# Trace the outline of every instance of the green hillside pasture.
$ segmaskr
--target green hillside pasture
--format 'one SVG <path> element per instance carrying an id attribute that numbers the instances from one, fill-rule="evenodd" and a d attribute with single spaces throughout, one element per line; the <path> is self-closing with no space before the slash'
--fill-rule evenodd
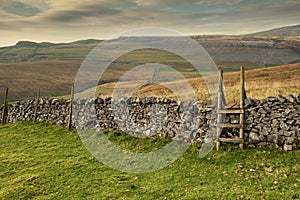
<path id="1" fill-rule="evenodd" d="M 198 159 L 198 151 L 199 145 L 193 145 L 184 155 L 175 162 L 162 170 L 141 174 L 123 173 L 107 167 L 92 157 L 82 144 L 75 131 L 67 131 L 66 128 L 42 123 L 22 122 L 23 123 L 8 124 L 0 127 L 0 199 L 140 199 L 299 199 L 300 193 L 300 163 L 300 151 L 285 152 L 269 148 L 247 149 L 242 152 L 235 146 L 223 146 L 220 152 L 212 152 L 204 159 Z M 134 151 L 146 151 L 163 146 L 169 140 L 149 139 L 139 139 L 130 137 L 118 132 L 107 132 L 108 138 L 122 148 Z"/>
<path id="2" fill-rule="evenodd" d="M 90 52 L 95 46 L 96 45 L 87 45 L 83 46 L 77 45 L 58 45 L 60 46 L 42 47 L 38 48 L 38 49 L 34 57 L 31 58 L 31 61 L 42 60 L 83 60 Z"/>

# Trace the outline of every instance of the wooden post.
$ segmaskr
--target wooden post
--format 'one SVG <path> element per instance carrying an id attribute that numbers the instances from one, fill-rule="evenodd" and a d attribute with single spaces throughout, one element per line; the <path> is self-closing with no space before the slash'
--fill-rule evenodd
<path id="1" fill-rule="evenodd" d="M 247 97 L 245 86 L 245 67 L 243 66 L 241 66 L 241 69 L 242 73 L 241 78 L 243 79 L 242 82 L 243 86 L 242 84 L 243 90 L 243 99 L 244 101 Z"/>
<path id="2" fill-rule="evenodd" d="M 224 102 L 223 101 L 224 97 L 223 90 L 223 71 L 221 68 L 219 71 L 219 86 L 218 93 L 217 110 L 217 126 L 216 128 L 218 140 L 216 146 L 217 151 L 221 150 L 220 149 L 220 143 L 219 138 L 221 134 L 221 130 L 222 132 L 220 125 L 222 122 L 222 114 L 219 113 L 219 110 L 221 110 Z"/>
<path id="3" fill-rule="evenodd" d="M 8 106 L 8 90 L 10 89 L 6 88 L 5 98 L 4 99 L 4 103 L 3 107 L 2 114 L 1 124 L 5 124 L 7 122 Z"/>
<path id="4" fill-rule="evenodd" d="M 221 104 L 222 102 L 220 109 L 223 109 L 224 106 L 225 108 L 226 102 L 224 91 L 223 75 L 223 70 L 221 70 L 220 74 L 221 80 L 220 85 L 221 99 Z"/>
<path id="5" fill-rule="evenodd" d="M 69 130 L 72 128 L 72 117 L 73 107 L 72 109 L 73 105 L 74 93 L 74 86 L 72 86 L 71 91 L 70 103 L 69 108 L 69 116 L 67 126 Z"/>
<path id="6" fill-rule="evenodd" d="M 38 90 L 36 101 L 34 112 L 34 122 L 36 122 L 38 109 L 39 104 L 40 100 L 40 87 Z"/>
<path id="7" fill-rule="evenodd" d="M 278 149 L 279 147 L 278 143 L 279 141 L 279 135 L 277 134 L 273 135 L 276 136 L 274 138 L 274 142 L 273 140 L 275 148 Z"/>
<path id="8" fill-rule="evenodd" d="M 241 66 L 240 72 L 241 70 L 240 79 L 241 83 L 240 94 L 240 109 L 244 111 L 244 106 L 245 92 L 245 82 L 244 77 L 245 79 L 244 74 L 244 66 Z M 240 129 L 239 135 L 240 139 L 244 139 L 244 121 L 245 116 L 244 112 L 241 114 L 240 115 L 240 123 L 243 127 L 241 128 Z M 244 146 L 243 142 L 242 144 L 241 142 L 240 145 L 239 144 L 241 150 L 243 150 Z"/>

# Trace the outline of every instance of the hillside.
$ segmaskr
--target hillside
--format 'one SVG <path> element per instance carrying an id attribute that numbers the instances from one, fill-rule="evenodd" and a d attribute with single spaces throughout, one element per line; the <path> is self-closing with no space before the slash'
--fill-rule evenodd
<path id="1" fill-rule="evenodd" d="M 217 35 L 207 36 L 205 35 L 191 36 L 203 46 L 218 65 L 223 66 L 223 68 L 234 68 L 242 64 L 248 67 L 260 68 L 261 67 L 287 64 L 292 63 L 299 62 L 300 58 L 300 48 L 299 29 L 300 25 L 296 26 L 280 28 L 268 31 L 246 35 L 235 36 Z M 102 40 L 89 39 L 91 40 L 83 40 L 70 43 L 64 43 L 54 44 L 45 42 L 41 43 L 37 43 L 28 41 L 21 41 L 13 46 L 0 48 L 0 63 L 15 62 L 46 61 L 44 60 L 83 60 L 89 53 L 89 52 L 99 44 Z M 126 40 L 126 36 L 118 39 L 122 41 Z"/>
<path id="2" fill-rule="evenodd" d="M 3 102 L 5 87 L 9 87 L 10 91 L 9 99 L 12 101 L 27 98 L 34 98 L 39 87 L 41 88 L 42 96 L 61 96 L 70 94 L 70 89 L 74 82 L 77 71 L 82 61 L 74 61 L 42 61 L 0 64 L 0 92 L 0 103 Z M 250 70 L 246 66 L 246 87 L 248 96 L 255 98 L 261 99 L 271 95 L 282 94 L 284 95 L 289 93 L 294 94 L 300 93 L 300 64 L 292 64 L 275 67 L 272 67 L 260 69 Z M 133 66 L 129 64 L 124 67 L 119 68 L 120 64 L 130 58 L 130 54 L 129 57 L 125 57 L 121 59 L 116 63 L 105 73 L 102 84 L 98 89 L 102 96 L 110 96 L 111 92 L 115 85 L 114 81 L 118 80 L 123 74 Z M 229 72 L 225 74 L 225 85 L 229 101 L 234 101 L 238 99 L 239 72 Z M 201 88 L 205 88 L 203 81 L 196 72 L 191 70 L 187 65 L 185 68 L 181 68 L 181 72 L 191 83 L 196 90 L 197 97 L 201 99 L 207 97 Z M 165 89 L 156 85 L 150 85 L 141 89 L 136 93 L 140 96 L 147 95 L 161 96 L 166 95 L 170 95 Z M 173 65 L 175 68 L 181 66 L 184 62 L 170 62 L 165 64 Z M 174 58 L 171 54 L 167 55 L 169 59 Z M 136 62 L 139 62 L 139 57 L 136 57 Z M 178 84 L 171 82 L 168 84 Z"/>
<path id="3" fill-rule="evenodd" d="M 296 25 L 294 26 L 290 26 L 278 28 L 270 30 L 259 32 L 251 34 L 249 35 L 258 36 L 299 36 L 300 38 L 300 25 Z"/>
<path id="4" fill-rule="evenodd" d="M 295 41 L 291 42 L 269 39 L 251 39 L 247 38 L 242 39 L 238 38 L 233 39 L 223 38 L 217 40 L 215 39 L 199 37 L 194 37 L 208 52 L 218 65 L 222 65 L 223 67 L 228 68 L 239 66 L 243 64 L 247 66 L 254 66 L 257 68 L 262 67 L 265 65 L 278 65 L 291 63 L 300 59 L 299 48 L 300 50 L 300 42 Z M 93 39 L 88 41 L 84 41 L 65 44 L 56 44 L 42 43 L 40 44 L 28 42 L 19 42 L 16 46 L 0 48 L 0 63 L 15 62 L 41 61 L 52 60 L 84 60 L 88 53 L 101 42 Z"/>
<path id="5" fill-rule="evenodd" d="M 0 85 L 2 86 L 0 92 L 1 99 L 0 100 L 2 103 L 4 94 L 4 87 L 9 87 L 10 91 L 10 100 L 15 100 L 24 98 L 35 97 L 37 89 L 40 88 L 43 96 L 58 96 L 70 94 L 70 89 L 75 79 L 76 74 L 81 62 L 77 61 L 44 61 L 42 62 L 31 62 L 7 64 L 0 64 L 0 69 L 2 72 L 0 75 Z M 260 69 L 246 71 L 246 87 L 248 95 L 254 98 L 264 98 L 270 95 L 276 95 L 277 93 L 286 94 L 290 93 L 295 94 L 300 93 L 299 83 L 300 77 L 300 64 L 293 64 L 283 66 Z M 233 73 L 225 73 L 225 84 L 227 92 L 231 101 L 234 101 L 234 96 L 238 93 L 239 73 L 231 72 Z M 202 98 L 201 89 L 198 88 L 204 88 L 202 78 L 194 78 L 198 74 L 194 71 L 190 71 L 187 67 L 187 70 L 182 72 L 190 81 L 193 87 L 198 90 L 197 97 Z M 159 89 L 157 85 L 152 85 L 143 88 L 138 92 L 140 96 L 147 95 L 167 95 L 164 88 Z M 117 68 L 112 68 L 105 74 L 106 82 L 117 80 L 120 78 L 127 68 L 121 70 Z M 100 91 L 103 96 L 109 96 L 114 86 L 114 82 L 109 84 L 104 84 L 100 86 Z M 178 84 L 172 82 L 168 84 Z"/>
<path id="6" fill-rule="evenodd" d="M 275 67 L 251 70 L 247 70 L 245 73 L 245 77 L 246 89 L 247 96 L 256 99 L 263 99 L 269 96 L 273 96 L 279 94 L 283 95 L 292 94 L 296 95 L 300 94 L 300 64 L 292 64 L 290 65 L 286 65 Z M 239 82 L 240 72 L 226 72 L 224 76 L 225 94 L 228 102 L 231 103 L 235 102 L 239 102 L 239 93 L 240 87 Z M 135 92 L 135 96 L 149 96 L 166 97 L 174 98 L 173 94 L 166 88 L 156 84 L 148 85 L 142 88 Z M 189 82 L 195 90 L 196 96 L 199 99 L 204 100 L 208 100 L 209 98 L 207 89 L 203 79 L 201 78 L 190 78 Z M 106 97 L 110 96 L 112 91 L 116 85 L 113 83 L 108 83 L 102 85 L 98 87 L 98 92 L 102 97 Z M 177 87 L 181 85 L 182 81 L 176 81 L 165 84 L 170 87 L 176 87 L 179 93 L 185 93 L 187 88 L 181 87 Z M 130 87 L 130 83 L 123 83 L 122 87 Z"/>
<path id="7" fill-rule="evenodd" d="M 26 98 L 35 97 L 39 88 L 41 88 L 41 92 L 42 96 L 56 96 L 68 94 L 74 82 L 75 77 L 78 69 L 81 63 L 80 61 L 38 61 L 34 62 L 24 62 L 16 63 L 0 64 L 0 102 L 3 102 L 5 86 L 9 88 L 9 98 L 11 101 Z"/>
<path id="8" fill-rule="evenodd" d="M 15 46 L 4 47 L 0 48 L 0 63 L 15 62 L 43 61 L 50 60 L 83 60 L 88 54 L 100 41 L 98 40 L 80 40 L 82 41 L 77 41 L 70 43 L 59 43 L 57 44 L 44 42 L 42 43 L 38 43 L 27 41 L 22 41 L 18 42 Z"/>

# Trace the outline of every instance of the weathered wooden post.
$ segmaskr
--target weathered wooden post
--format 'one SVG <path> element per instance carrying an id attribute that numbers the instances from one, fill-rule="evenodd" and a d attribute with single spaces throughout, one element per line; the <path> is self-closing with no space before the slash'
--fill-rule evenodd
<path id="1" fill-rule="evenodd" d="M 222 108 L 225 103 L 225 102 L 222 101 L 226 98 L 225 97 L 223 91 L 223 71 L 221 68 L 219 71 L 219 86 L 218 90 L 217 111 L 217 126 L 216 128 L 217 134 L 218 139 L 220 136 L 222 131 L 222 129 L 220 125 L 222 122 L 222 115 L 218 114 L 219 110 L 222 110 Z M 218 140 L 216 146 L 217 151 L 219 151 L 220 147 L 220 143 L 219 138 Z"/>
<path id="2" fill-rule="evenodd" d="M 244 72 L 245 74 L 244 66 L 241 66 L 240 72 L 241 70 L 240 78 L 241 84 L 240 101 L 240 110 L 242 110 L 243 111 L 240 115 L 240 123 L 242 126 L 244 126 L 245 115 L 244 113 L 244 101 L 246 97 L 245 84 L 244 77 L 245 79 Z M 244 127 L 243 127 L 241 129 L 240 127 L 239 135 L 240 139 L 244 139 Z M 244 146 L 244 143 L 240 143 L 239 145 L 241 150 L 243 150 Z"/>
<path id="3" fill-rule="evenodd" d="M 39 104 L 40 100 L 40 87 L 38 90 L 36 101 L 34 112 L 34 122 L 36 122 L 38 109 Z"/>
<path id="4" fill-rule="evenodd" d="M 73 106 L 74 92 L 74 86 L 72 86 L 71 90 L 71 94 L 69 108 L 69 116 L 68 120 L 67 127 L 69 130 L 72 128 L 72 118 Z"/>
<path id="5" fill-rule="evenodd" d="M 4 103 L 3 107 L 2 114 L 1 124 L 5 124 L 7 122 L 8 106 L 8 90 L 10 89 L 6 88 L 5 98 L 4 99 Z"/>

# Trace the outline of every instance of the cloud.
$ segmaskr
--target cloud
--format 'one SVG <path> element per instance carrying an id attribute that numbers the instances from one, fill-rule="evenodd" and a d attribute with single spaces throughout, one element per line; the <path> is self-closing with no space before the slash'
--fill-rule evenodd
<path id="1" fill-rule="evenodd" d="M 221 0 L 184 0 L 186 1 L 180 0 L 136 0 L 136 4 L 139 6 L 159 6 L 164 5 L 171 6 L 190 5 L 206 5 L 211 6 L 222 5 L 229 6 L 241 3 L 242 2 L 246 0 L 231 0 L 227 1 Z"/>
<path id="2" fill-rule="evenodd" d="M 164 5 L 164 6 L 168 5 L 169 6 L 180 5 L 189 4 L 193 4 L 197 2 L 197 0 L 184 0 L 186 1 L 178 0 L 135 0 L 135 3 L 139 6 L 159 6 Z"/>
<path id="3" fill-rule="evenodd" d="M 225 14 L 224 16 L 220 17 L 219 21 L 220 20 L 222 21 L 233 22 L 231 23 L 238 21 L 250 22 L 252 21 L 258 24 L 263 23 L 266 21 L 275 21 L 273 22 L 284 21 L 288 22 L 291 20 L 300 22 L 299 21 L 300 17 L 300 13 L 299 11 L 300 7 L 300 3 L 296 1 L 286 1 L 288 2 L 274 3 L 255 5 L 249 5 L 241 7 L 240 8 Z"/>
<path id="4" fill-rule="evenodd" d="M 223 6 L 226 5 L 224 6 L 229 6 L 236 5 L 246 0 L 231 0 L 227 1 L 221 0 L 197 0 L 195 4 L 198 5 L 202 5 L 217 6 L 221 6 L 219 5 Z"/>
<path id="5" fill-rule="evenodd" d="M 51 21 L 58 22 L 74 22 L 79 21 L 85 18 L 96 17 L 99 19 L 103 17 L 109 16 L 116 15 L 120 14 L 123 11 L 116 9 L 114 9 L 97 4 L 93 5 L 86 5 L 76 8 L 73 10 L 62 10 L 55 12 L 51 13 L 50 15 L 46 16 L 46 19 Z"/>
<path id="6" fill-rule="evenodd" d="M 1 19 L 2 21 L 23 20 L 27 18 L 29 18 L 40 15 L 42 13 L 49 8 L 48 4 L 43 0 L 17 0 L 13 1 L 7 0 L 0 0 L 0 13 Z"/>
<path id="7" fill-rule="evenodd" d="M 49 8 L 48 4 L 49 0 L 12 0 L 14 1 L 8 0 L 0 0 L 0 9 L 11 5 L 12 4 L 18 3 L 21 4 L 27 5 L 33 7 L 35 7 L 41 10 L 43 10 Z"/>
<path id="8" fill-rule="evenodd" d="M 275 3 L 270 3 L 262 2 L 258 4 L 247 4 L 238 8 L 224 13 L 218 16 L 213 20 L 205 24 L 202 24 L 199 28 L 201 27 L 207 30 L 214 30 L 218 33 L 222 33 L 227 32 L 232 34 L 251 33 L 289 25 L 299 24 L 300 15 L 299 11 L 300 7 L 299 3 L 295 1 L 285 1 L 287 2 Z"/>
<path id="9" fill-rule="evenodd" d="M 38 8 L 27 4 L 25 4 L 21 2 L 11 2 L 10 4 L 4 7 L 4 9 L 6 12 L 20 16 L 27 17 L 31 17 L 36 15 L 41 12 Z"/>

